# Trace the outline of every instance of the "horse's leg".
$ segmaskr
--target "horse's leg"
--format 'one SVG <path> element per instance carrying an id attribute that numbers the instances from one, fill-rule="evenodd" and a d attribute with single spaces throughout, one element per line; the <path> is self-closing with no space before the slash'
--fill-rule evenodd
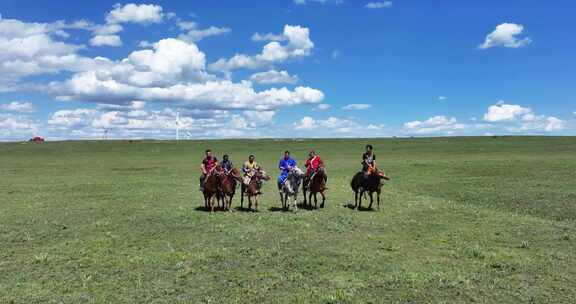
<path id="1" fill-rule="evenodd" d="M 356 191 L 353 193 L 355 194 L 354 209 L 356 209 L 358 204 L 358 192 Z"/>
<path id="2" fill-rule="evenodd" d="M 373 192 L 371 191 L 369 192 L 370 202 L 369 209 L 372 210 L 373 200 Z"/>
<path id="3" fill-rule="evenodd" d="M 310 204 L 310 208 L 312 204 L 312 194 L 313 196 L 312 192 L 309 192 L 309 195 L 308 200 Z"/>
<path id="4" fill-rule="evenodd" d="M 380 209 L 380 191 L 378 191 L 377 194 L 377 207 L 379 211 Z"/>
<path id="5" fill-rule="evenodd" d="M 365 193 L 365 192 L 363 189 L 360 193 L 358 204 L 358 205 L 357 209 L 359 210 L 361 209 L 362 199 L 362 198 Z"/>
<path id="6" fill-rule="evenodd" d="M 324 193 L 323 191 L 321 192 L 320 193 L 322 197 L 321 209 L 322 208 L 326 207 L 325 206 L 325 200 L 326 198 Z"/>
<path id="7" fill-rule="evenodd" d="M 242 184 L 241 189 L 241 207 L 240 207 L 242 210 L 243 206 L 244 194 L 245 189 L 244 188 L 244 184 Z"/>
<path id="8" fill-rule="evenodd" d="M 260 196 L 256 195 L 255 198 L 255 212 L 258 212 L 258 200 L 259 202 L 258 197 Z"/>
<path id="9" fill-rule="evenodd" d="M 209 203 L 211 211 L 212 212 L 214 212 L 214 196 L 210 196 L 209 199 Z"/>
<path id="10" fill-rule="evenodd" d="M 317 193 L 314 193 L 314 197 L 315 209 L 318 209 L 317 202 Z"/>

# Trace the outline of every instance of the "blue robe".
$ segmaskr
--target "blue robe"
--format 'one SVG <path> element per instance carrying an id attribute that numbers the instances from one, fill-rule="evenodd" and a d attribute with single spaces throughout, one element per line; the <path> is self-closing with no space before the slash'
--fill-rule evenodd
<path id="1" fill-rule="evenodd" d="M 295 160 L 291 158 L 287 159 L 283 158 L 279 161 L 279 169 L 281 170 L 281 174 L 278 178 L 278 182 L 280 183 L 284 183 L 289 173 L 289 167 L 295 167 L 297 164 Z"/>

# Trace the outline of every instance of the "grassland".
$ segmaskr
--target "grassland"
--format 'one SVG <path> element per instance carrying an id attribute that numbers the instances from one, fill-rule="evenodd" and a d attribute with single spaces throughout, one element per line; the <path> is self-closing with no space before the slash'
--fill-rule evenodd
<path id="1" fill-rule="evenodd" d="M 172 142 L 158 141 L 57 142 L 42 144 L 0 143 L 0 303 L 475 303 L 574 303 L 576 298 L 576 137 L 505 137 L 501 138 L 454 138 L 353 140 L 249 140 Z M 227 151 L 238 164 L 252 152 L 270 173 L 275 173 L 276 162 L 286 148 L 301 162 L 310 147 L 320 152 L 328 165 L 329 187 L 327 209 L 278 212 L 279 201 L 272 182 L 265 185 L 261 212 L 217 212 L 212 214 L 196 209 L 203 204 L 197 185 L 200 157 L 207 146 L 215 150 L 218 156 Z M 358 168 L 363 145 L 369 142 L 375 146 L 379 163 L 394 179 L 385 185 L 381 212 L 352 210 L 344 206 L 353 199 L 347 183 Z"/>

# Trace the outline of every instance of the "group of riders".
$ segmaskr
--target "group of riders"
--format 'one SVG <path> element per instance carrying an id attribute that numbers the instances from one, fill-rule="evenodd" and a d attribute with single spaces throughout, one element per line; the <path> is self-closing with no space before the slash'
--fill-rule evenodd
<path id="1" fill-rule="evenodd" d="M 200 191 L 204 191 L 204 184 L 208 176 L 217 173 L 230 174 L 234 168 L 234 166 L 228 155 L 224 154 L 220 163 L 213 154 L 212 150 L 209 149 L 205 151 L 205 157 L 202 161 L 201 167 L 202 173 L 200 177 Z M 304 190 L 308 188 L 310 182 L 314 176 L 321 168 L 324 169 L 324 163 L 319 154 L 311 150 L 305 163 L 306 171 L 303 183 Z M 387 178 L 382 171 L 379 171 L 376 166 L 376 156 L 374 153 L 372 145 L 366 145 L 365 150 L 362 156 L 362 170 L 363 176 L 367 179 L 371 173 L 375 172 L 384 178 Z M 280 174 L 278 178 L 278 189 L 282 189 L 291 171 L 297 167 L 297 161 L 290 156 L 290 151 L 285 151 L 283 158 L 279 160 L 278 167 Z M 255 159 L 255 155 L 249 155 L 248 160 L 245 161 L 242 167 L 243 176 L 242 181 L 245 186 L 249 185 L 255 175 L 261 168 Z M 324 181 L 327 182 L 327 176 L 324 174 Z"/>

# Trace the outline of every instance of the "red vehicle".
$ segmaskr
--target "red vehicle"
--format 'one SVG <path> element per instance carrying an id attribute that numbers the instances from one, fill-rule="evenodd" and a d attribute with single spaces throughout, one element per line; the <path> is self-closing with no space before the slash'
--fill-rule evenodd
<path id="1" fill-rule="evenodd" d="M 45 139 L 41 137 L 37 136 L 36 136 L 32 138 L 28 141 L 31 142 L 40 143 L 44 143 L 45 141 Z"/>

